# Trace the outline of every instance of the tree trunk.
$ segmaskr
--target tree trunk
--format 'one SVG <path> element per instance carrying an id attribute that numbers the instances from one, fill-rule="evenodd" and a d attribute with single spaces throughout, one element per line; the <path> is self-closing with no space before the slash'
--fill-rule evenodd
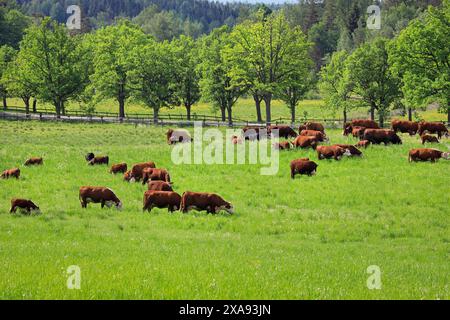
<path id="1" fill-rule="evenodd" d="M 222 107 L 220 108 L 221 110 L 221 116 L 222 122 L 225 122 L 226 120 L 226 108 Z"/>
<path id="2" fill-rule="evenodd" d="M 26 114 L 29 114 L 30 108 L 30 97 L 25 97 L 21 100 L 23 100 L 25 105 Z"/>
<path id="3" fill-rule="evenodd" d="M 371 106 L 370 112 L 371 120 L 374 121 L 375 121 L 375 106 L 373 103 Z"/>
<path id="4" fill-rule="evenodd" d="M 7 99 L 5 94 L 3 97 L 3 109 L 6 110 L 7 110 Z"/>
<path id="5" fill-rule="evenodd" d="M 272 94 L 269 94 L 264 97 L 264 100 L 266 108 L 266 122 L 269 126 L 271 122 L 271 106 Z"/>
<path id="6" fill-rule="evenodd" d="M 408 120 L 410 121 L 414 120 L 412 118 L 412 108 L 408 108 Z"/>
<path id="7" fill-rule="evenodd" d="M 57 100 L 59 101 L 55 101 L 55 102 L 54 105 L 55 103 L 56 115 L 58 119 L 59 119 L 61 115 L 61 101 Z"/>
<path id="8" fill-rule="evenodd" d="M 228 122 L 229 126 L 232 126 L 233 125 L 232 112 L 232 107 L 233 106 L 229 105 L 227 107 L 228 118 Z"/>
<path id="9" fill-rule="evenodd" d="M 154 107 L 153 110 L 153 120 L 154 124 L 157 124 L 158 123 L 159 115 L 159 109 L 158 107 Z"/>
<path id="10" fill-rule="evenodd" d="M 191 105 L 185 105 L 187 114 L 187 120 L 190 121 L 191 119 Z"/>
<path id="11" fill-rule="evenodd" d="M 60 109 L 63 116 L 66 114 L 65 106 L 65 102 L 63 101 L 60 102 L 61 106 Z"/>
<path id="12" fill-rule="evenodd" d="M 295 123 L 296 113 L 296 106 L 295 104 L 290 106 L 291 114 L 291 123 L 293 124 Z"/>
<path id="13" fill-rule="evenodd" d="M 447 121 L 448 119 L 448 126 L 450 126 L 450 104 L 449 102 L 447 113 L 448 117 Z"/>
<path id="14" fill-rule="evenodd" d="M 122 119 L 125 117 L 125 98 L 121 96 L 120 96 L 118 100 L 119 102 L 119 118 Z"/>
<path id="15" fill-rule="evenodd" d="M 384 116 L 382 112 L 380 112 L 379 115 L 379 124 L 380 128 L 384 128 Z"/>
<path id="16" fill-rule="evenodd" d="M 33 113 L 36 113 L 37 111 L 37 100 L 35 97 L 33 100 Z"/>
<path id="17" fill-rule="evenodd" d="M 344 108 L 343 112 L 343 116 L 344 126 L 347 122 L 347 118 L 348 118 L 347 114 L 347 110 L 348 109 Z"/>
<path id="18" fill-rule="evenodd" d="M 256 108 L 257 120 L 258 123 L 262 123 L 261 105 L 261 98 L 257 95 L 255 94 L 253 95 L 254 99 Z"/>

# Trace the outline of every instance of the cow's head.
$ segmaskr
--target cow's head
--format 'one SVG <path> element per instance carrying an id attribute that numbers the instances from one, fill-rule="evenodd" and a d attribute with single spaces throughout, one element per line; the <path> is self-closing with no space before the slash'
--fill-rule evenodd
<path id="1" fill-rule="evenodd" d="M 88 153 L 85 157 L 86 161 L 89 162 L 95 158 L 95 157 L 94 153 Z"/>
<path id="2" fill-rule="evenodd" d="M 392 137 L 392 143 L 395 144 L 400 144 L 401 146 L 402 142 L 402 141 L 398 135 L 394 133 Z"/>
<path id="3" fill-rule="evenodd" d="M 442 158 L 446 160 L 450 160 L 450 152 L 443 152 L 442 154 Z"/>
<path id="4" fill-rule="evenodd" d="M 231 203 L 227 203 L 221 208 L 230 214 L 234 214 L 234 208 L 232 204 Z"/>
<path id="5" fill-rule="evenodd" d="M 116 209 L 120 211 L 123 209 L 123 204 L 120 200 L 117 204 L 116 202 Z"/>
<path id="6" fill-rule="evenodd" d="M 351 151 L 349 150 L 351 149 L 345 149 L 345 151 L 343 155 L 344 156 L 351 157 L 352 155 Z"/>
<path id="7" fill-rule="evenodd" d="M 345 124 L 343 132 L 344 137 L 345 136 L 347 136 L 352 133 L 353 129 L 353 128 L 351 124 Z"/>

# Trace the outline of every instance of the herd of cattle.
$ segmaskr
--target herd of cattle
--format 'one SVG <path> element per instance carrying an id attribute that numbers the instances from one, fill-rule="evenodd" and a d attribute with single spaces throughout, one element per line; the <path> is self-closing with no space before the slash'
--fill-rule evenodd
<path id="1" fill-rule="evenodd" d="M 299 127 L 299 134 L 289 126 L 245 127 L 242 131 L 242 137 L 232 136 L 232 144 L 241 144 L 245 140 L 258 140 L 276 135 L 287 140 L 274 145 L 275 149 L 286 150 L 297 148 L 311 148 L 317 151 L 318 160 L 331 159 L 339 160 L 346 156 L 362 156 L 361 148 L 366 148 L 371 144 L 403 144 L 398 132 L 407 133 L 413 136 L 419 133 L 422 143 L 438 143 L 443 136 L 449 137 L 449 132 L 444 124 L 431 122 L 415 122 L 396 120 L 392 121 L 392 129 L 388 130 L 380 128 L 377 123 L 371 120 L 355 120 L 344 125 L 344 136 L 352 135 L 360 140 L 356 145 L 338 144 L 328 146 L 319 144 L 329 140 L 321 123 L 309 122 Z M 128 182 L 142 182 L 143 186 L 147 183 L 148 189 L 144 194 L 143 211 L 150 211 L 154 208 L 167 208 L 169 212 L 179 211 L 186 213 L 192 210 L 204 211 L 215 214 L 223 210 L 231 214 L 234 212 L 232 204 L 224 200 L 221 196 L 211 193 L 184 192 L 181 196 L 173 190 L 169 172 L 162 168 L 156 168 L 156 164 L 152 161 L 133 165 L 129 171 L 127 163 L 122 163 L 111 165 L 110 174 L 123 174 L 123 179 Z M 79 191 L 79 198 L 82 208 L 87 208 L 88 203 L 100 203 L 102 208 L 115 206 L 118 210 L 122 208 L 122 202 L 111 189 L 104 187 L 88 187 L 82 186 Z M 422 148 L 409 151 L 409 161 L 430 161 L 434 162 L 440 159 L 450 160 L 450 152 L 443 152 L 436 149 Z M 318 164 L 308 158 L 302 158 L 291 161 L 290 166 L 292 180 L 297 175 L 313 175 L 317 172 Z M 20 199 L 12 199 L 10 213 L 15 213 L 18 209 L 25 213 L 40 212 L 40 208 L 30 200 Z M 167 141 L 169 145 L 180 143 L 191 143 L 192 139 L 186 130 L 174 130 L 170 129 L 167 133 Z M 99 156 L 89 153 L 85 158 L 89 165 L 109 165 L 109 156 Z M 14 178 L 19 179 L 21 173 L 19 167 L 2 172 L 1 179 Z M 29 158 L 23 166 L 43 165 L 43 158 Z"/>

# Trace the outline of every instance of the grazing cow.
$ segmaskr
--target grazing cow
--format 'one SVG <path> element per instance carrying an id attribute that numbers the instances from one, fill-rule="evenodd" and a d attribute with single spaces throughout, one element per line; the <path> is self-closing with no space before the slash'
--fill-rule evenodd
<path id="1" fill-rule="evenodd" d="M 279 150 L 288 150 L 292 149 L 292 145 L 291 142 L 287 141 L 283 141 L 285 142 L 276 143 L 273 145 L 274 149 Z"/>
<path id="2" fill-rule="evenodd" d="M 128 171 L 124 173 L 124 180 L 128 182 L 132 182 L 131 180 L 133 179 L 131 170 L 128 170 Z"/>
<path id="3" fill-rule="evenodd" d="M 172 186 L 168 183 L 163 181 L 149 181 L 148 184 L 148 190 L 159 191 L 173 191 L 173 190 Z"/>
<path id="4" fill-rule="evenodd" d="M 243 144 L 241 143 L 243 143 L 242 138 L 241 138 L 237 136 L 232 136 L 231 139 L 233 145 Z"/>
<path id="5" fill-rule="evenodd" d="M 103 187 L 81 187 L 79 193 L 79 197 L 81 204 L 82 208 L 87 208 L 88 203 L 101 203 L 101 208 L 104 208 L 105 205 L 110 208 L 114 205 L 118 210 L 122 209 L 122 203 L 111 189 Z"/>
<path id="6" fill-rule="evenodd" d="M 93 159 L 95 158 L 95 154 L 93 153 L 88 153 L 85 157 L 86 161 L 89 162 Z"/>
<path id="7" fill-rule="evenodd" d="M 260 140 L 269 136 L 269 131 L 267 128 L 263 127 L 244 127 L 242 130 L 244 139 L 247 140 L 251 141 Z"/>
<path id="8" fill-rule="evenodd" d="M 97 156 L 93 158 L 88 164 L 92 166 L 97 165 L 109 165 L 109 157 L 107 156 Z"/>
<path id="9" fill-rule="evenodd" d="M 363 141 L 359 141 L 356 145 L 356 147 L 359 147 L 366 148 L 370 145 L 370 141 L 366 140 L 361 140 Z"/>
<path id="10" fill-rule="evenodd" d="M 401 132 L 402 133 L 409 133 L 411 137 L 412 136 L 413 136 L 418 132 L 419 128 L 419 123 L 417 122 L 398 120 L 393 120 L 391 123 L 392 131 L 393 129 L 395 133 Z"/>
<path id="11" fill-rule="evenodd" d="M 299 159 L 295 160 L 290 163 L 291 174 L 291 178 L 295 180 L 295 175 L 299 174 L 300 175 L 306 175 L 311 176 L 316 174 L 318 166 L 315 162 L 309 160 L 309 158 L 302 158 L 304 159 Z"/>
<path id="12" fill-rule="evenodd" d="M 29 214 L 33 213 L 40 214 L 41 212 L 39 207 L 34 204 L 31 200 L 17 199 L 12 199 L 11 202 L 11 206 L 10 213 L 16 213 L 17 209 L 18 209 L 23 213 Z"/>
<path id="13" fill-rule="evenodd" d="M 275 131 L 278 130 L 278 137 L 287 139 L 292 138 L 296 138 L 298 135 L 292 128 L 288 126 L 278 125 L 276 126 L 270 126 L 268 129 L 271 134 Z"/>
<path id="14" fill-rule="evenodd" d="M 141 184 L 145 184 L 149 181 L 163 181 L 169 183 L 170 183 L 170 176 L 167 170 L 166 169 L 146 168 L 143 171 L 143 183 Z"/>
<path id="15" fill-rule="evenodd" d="M 418 134 L 421 136 L 426 131 L 431 134 L 437 134 L 439 139 L 441 139 L 443 135 L 448 136 L 449 132 L 445 125 L 445 124 L 437 122 L 420 122 L 419 125 Z"/>
<path id="16" fill-rule="evenodd" d="M 156 166 L 154 162 L 150 161 L 150 162 L 135 164 L 132 168 L 131 172 L 127 173 L 125 173 L 124 178 L 125 181 L 132 182 L 140 181 L 143 177 L 143 170 L 147 168 L 156 168 Z"/>
<path id="17" fill-rule="evenodd" d="M 171 145 L 179 143 L 189 143 L 193 141 L 188 131 L 186 130 L 176 129 L 178 130 L 169 129 L 167 133 L 166 132 L 167 142 L 170 146 Z"/>
<path id="18" fill-rule="evenodd" d="M 308 136 L 315 137 L 317 141 L 322 142 L 326 140 L 328 140 L 325 134 L 319 131 L 311 130 L 303 130 L 302 132 L 301 130 L 300 136 Z"/>
<path id="19" fill-rule="evenodd" d="M 450 152 L 443 152 L 439 150 L 435 149 L 414 149 L 409 152 L 409 162 L 426 161 L 436 162 L 438 160 L 442 158 L 443 159 L 450 160 Z"/>
<path id="20" fill-rule="evenodd" d="M 338 161 L 338 160 L 342 160 L 341 159 L 344 155 L 349 156 L 351 155 L 350 151 L 347 150 L 337 146 L 318 146 L 316 150 L 318 155 L 319 160 L 327 159 L 331 159 L 333 158 Z"/>
<path id="21" fill-rule="evenodd" d="M 126 163 L 122 163 L 120 164 L 116 164 L 112 165 L 111 170 L 110 168 L 110 173 L 114 174 L 121 173 L 126 173 L 128 168 L 128 167 Z"/>
<path id="22" fill-rule="evenodd" d="M 298 136 L 295 140 L 293 144 L 295 148 L 311 148 L 316 149 L 319 141 L 318 141 L 316 137 L 308 136 Z"/>
<path id="23" fill-rule="evenodd" d="M 150 211 L 154 208 L 161 208 L 159 209 L 168 208 L 168 212 L 173 212 L 179 210 L 181 205 L 181 196 L 175 192 L 167 191 L 158 191 L 150 190 L 144 193 L 144 201 L 143 211 Z"/>
<path id="24" fill-rule="evenodd" d="M 303 131 L 304 130 L 308 130 L 319 131 L 325 134 L 325 130 L 324 126 L 320 123 L 314 122 L 308 122 L 299 127 L 299 132 Z"/>
<path id="25" fill-rule="evenodd" d="M 43 165 L 43 158 L 39 157 L 35 157 L 28 159 L 24 164 L 24 166 L 39 165 Z"/>
<path id="26" fill-rule="evenodd" d="M 364 127 L 353 127 L 352 129 L 352 133 L 353 137 L 361 139 L 363 137 L 366 130 L 366 128 Z"/>
<path id="27" fill-rule="evenodd" d="M 0 177 L 2 179 L 7 179 L 15 177 L 17 179 L 21 178 L 20 177 L 20 170 L 19 168 L 15 168 L 13 169 L 5 170 Z"/>
<path id="28" fill-rule="evenodd" d="M 368 140 L 370 143 L 375 144 L 379 144 L 383 143 L 386 145 L 390 143 L 395 144 L 402 144 L 402 142 L 400 138 L 393 130 L 373 129 L 367 129 L 365 132 L 363 140 Z"/>
<path id="29" fill-rule="evenodd" d="M 352 133 L 354 127 L 363 127 L 367 129 L 380 129 L 379 125 L 374 121 L 370 120 L 366 120 L 364 119 L 362 120 L 354 120 L 350 123 L 345 123 L 344 126 L 344 130 L 343 135 L 346 136 Z"/>
<path id="30" fill-rule="evenodd" d="M 342 144 L 337 144 L 333 146 L 335 146 L 339 147 L 350 152 L 350 155 L 353 156 L 362 156 L 362 152 L 359 149 L 352 145 Z"/>
<path id="31" fill-rule="evenodd" d="M 190 211 L 190 210 L 205 211 L 209 213 L 216 214 L 223 210 L 230 214 L 234 214 L 234 209 L 231 203 L 227 202 L 223 198 L 216 194 L 208 193 L 203 193 L 185 192 L 182 197 L 181 204 L 181 210 L 184 214 Z"/>
<path id="32" fill-rule="evenodd" d="M 424 145 L 426 142 L 431 143 L 439 143 L 439 139 L 437 137 L 425 134 L 422 134 L 421 136 L 422 144 Z"/>

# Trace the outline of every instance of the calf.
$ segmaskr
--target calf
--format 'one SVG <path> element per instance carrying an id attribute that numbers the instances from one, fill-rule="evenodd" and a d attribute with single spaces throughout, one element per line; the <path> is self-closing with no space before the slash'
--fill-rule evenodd
<path id="1" fill-rule="evenodd" d="M 241 144 L 243 143 L 242 138 L 241 138 L 237 136 L 232 136 L 231 140 L 233 145 Z"/>
<path id="2" fill-rule="evenodd" d="M 352 145 L 341 144 L 337 144 L 333 146 L 337 146 L 343 149 L 349 151 L 351 156 L 362 156 L 362 152 L 354 146 Z"/>
<path id="3" fill-rule="evenodd" d="M 319 141 L 318 141 L 316 137 L 308 136 L 298 136 L 294 141 L 293 145 L 294 145 L 295 148 L 311 148 L 316 149 Z"/>
<path id="4" fill-rule="evenodd" d="M 143 177 L 143 170 L 147 168 L 156 168 L 156 166 L 154 162 L 150 161 L 150 162 L 135 164 L 130 172 L 125 174 L 124 176 L 124 180 L 130 182 L 140 181 Z"/>
<path id="5" fill-rule="evenodd" d="M 283 141 L 285 142 L 276 143 L 273 145 L 274 149 L 279 150 L 288 150 L 292 149 L 292 145 L 291 142 L 287 141 Z"/>
<path id="6" fill-rule="evenodd" d="M 91 160 L 90 160 L 88 164 L 92 166 L 97 165 L 109 165 L 109 157 L 107 156 L 99 156 L 95 157 Z"/>
<path id="7" fill-rule="evenodd" d="M 311 176 L 316 174 L 318 166 L 315 162 L 311 161 L 307 158 L 302 158 L 304 159 L 299 159 L 295 160 L 290 163 L 291 174 L 291 178 L 295 180 L 295 175 L 299 174 L 300 175 L 306 175 Z"/>
<path id="8" fill-rule="evenodd" d="M 126 173 L 128 168 L 126 163 L 123 163 L 119 164 L 115 164 L 111 166 L 110 172 L 111 174 Z"/>
<path id="9" fill-rule="evenodd" d="M 302 136 L 306 136 L 315 137 L 317 141 L 322 142 L 326 140 L 328 140 L 325 134 L 319 131 L 311 130 L 304 130 L 299 134 Z"/>
<path id="10" fill-rule="evenodd" d="M 165 191 L 157 191 L 151 190 L 144 193 L 144 204 L 143 211 L 150 211 L 154 208 L 161 208 L 159 209 L 168 208 L 168 212 L 173 212 L 180 209 L 181 201 L 181 196 L 175 192 Z"/>
<path id="11" fill-rule="evenodd" d="M 190 210 L 205 211 L 209 213 L 216 214 L 223 210 L 231 214 L 234 214 L 234 209 L 231 203 L 227 202 L 223 198 L 216 194 L 208 193 L 203 193 L 185 192 L 182 197 L 181 204 L 181 210 L 184 214 L 190 211 Z"/>
<path id="12" fill-rule="evenodd" d="M 145 184 L 149 181 L 163 181 L 169 183 L 170 183 L 170 176 L 167 170 L 166 169 L 146 168 L 143 171 L 143 184 Z"/>
<path id="13" fill-rule="evenodd" d="M 371 143 L 367 140 L 363 140 L 359 141 L 356 145 L 356 147 L 360 147 L 367 148 L 370 144 Z"/>
<path id="14" fill-rule="evenodd" d="M 179 143 L 188 143 L 192 142 L 192 138 L 187 130 L 177 130 L 169 129 L 167 133 L 166 134 L 167 142 L 170 146 L 171 145 Z"/>
<path id="15" fill-rule="evenodd" d="M 0 178 L 5 179 L 13 178 L 19 179 L 20 177 L 20 173 L 21 173 L 19 168 L 15 168 L 13 169 L 5 170 L 0 177 Z"/>
<path id="16" fill-rule="evenodd" d="M 442 158 L 443 159 L 450 160 L 450 152 L 443 152 L 439 150 L 435 149 L 414 149 L 409 152 L 409 162 L 426 161 L 436 162 L 438 160 Z"/>
<path id="17" fill-rule="evenodd" d="M 162 181 L 149 181 L 148 184 L 148 190 L 159 191 L 173 191 L 172 187 L 169 183 Z"/>
<path id="18" fill-rule="evenodd" d="M 320 146 L 316 149 L 318 156 L 319 160 L 327 159 L 331 159 L 333 158 L 338 161 L 338 160 L 342 160 L 341 159 L 344 155 L 349 156 L 351 155 L 350 151 L 344 149 L 338 146 Z"/>
<path id="19" fill-rule="evenodd" d="M 35 157 L 28 159 L 24 164 L 24 166 L 38 165 L 42 165 L 43 163 L 43 158 L 39 157 Z"/>
<path id="20" fill-rule="evenodd" d="M 10 213 L 16 213 L 17 209 L 18 209 L 23 213 L 31 214 L 33 213 L 40 214 L 41 212 L 39 207 L 34 204 L 31 200 L 17 199 L 12 199 L 11 202 L 11 206 Z"/>
<path id="21" fill-rule="evenodd" d="M 105 208 L 103 206 L 112 207 L 113 204 L 118 210 L 122 209 L 122 203 L 111 189 L 103 187 L 81 187 L 79 193 L 79 197 L 81 204 L 82 208 L 87 208 L 88 203 L 101 203 L 101 208 Z"/>
<path id="22" fill-rule="evenodd" d="M 424 145 L 426 142 L 431 143 L 439 143 L 439 141 L 437 137 L 425 134 L 422 134 L 421 136 L 422 144 Z"/>

